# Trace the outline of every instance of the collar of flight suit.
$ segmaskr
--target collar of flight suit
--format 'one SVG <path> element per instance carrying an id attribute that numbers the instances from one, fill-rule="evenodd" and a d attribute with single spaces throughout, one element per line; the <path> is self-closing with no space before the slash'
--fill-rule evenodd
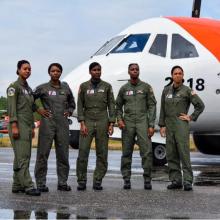
<path id="1" fill-rule="evenodd" d="M 174 84 L 171 85 L 172 92 L 173 94 L 175 90 L 177 92 L 180 91 L 183 87 L 183 83 L 178 87 L 174 88 Z"/>
<path id="2" fill-rule="evenodd" d="M 100 80 L 97 84 L 96 89 L 101 85 L 103 81 L 100 79 Z M 90 87 L 93 88 L 93 83 L 91 78 L 90 81 Z"/>
<path id="3" fill-rule="evenodd" d="M 137 84 L 132 84 L 130 79 L 128 82 L 130 83 L 130 85 L 135 87 L 139 85 L 141 82 L 141 81 L 138 77 Z"/>
<path id="4" fill-rule="evenodd" d="M 62 88 L 61 87 L 61 81 L 59 79 L 59 87 L 54 85 L 53 84 L 51 80 L 49 82 L 50 86 L 56 89 Z"/>
<path id="5" fill-rule="evenodd" d="M 29 87 L 27 81 L 25 81 L 19 76 L 17 80 L 20 85 L 24 87 Z"/>

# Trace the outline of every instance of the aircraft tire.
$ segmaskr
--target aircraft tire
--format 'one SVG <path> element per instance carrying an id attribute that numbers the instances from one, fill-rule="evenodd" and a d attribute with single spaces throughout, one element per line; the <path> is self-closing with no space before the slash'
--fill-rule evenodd
<path id="1" fill-rule="evenodd" d="M 153 155 L 153 165 L 156 166 L 163 166 L 167 163 L 166 156 L 166 149 L 165 145 L 164 145 L 160 143 L 152 143 Z"/>
<path id="2" fill-rule="evenodd" d="M 70 146 L 74 149 L 79 149 L 79 137 L 80 131 L 78 130 L 70 130 L 69 143 Z"/>
<path id="3" fill-rule="evenodd" d="M 193 133 L 193 139 L 195 144 L 199 151 L 205 154 L 218 155 L 220 155 L 220 135 L 214 135 L 216 134 L 210 135 L 206 135 L 197 133 Z"/>

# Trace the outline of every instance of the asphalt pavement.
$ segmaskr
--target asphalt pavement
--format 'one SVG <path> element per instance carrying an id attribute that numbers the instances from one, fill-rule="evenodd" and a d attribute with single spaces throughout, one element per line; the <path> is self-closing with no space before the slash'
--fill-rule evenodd
<path id="1" fill-rule="evenodd" d="M 177 219 L 220 219 L 220 213 L 219 209 L 220 201 L 220 156 L 205 155 L 197 152 L 191 154 L 195 184 L 192 192 L 186 192 L 182 190 L 169 191 L 165 188 L 168 184 L 168 171 L 167 166 L 161 167 L 154 167 L 152 184 L 154 188 L 150 191 L 144 190 L 140 156 L 138 152 L 134 152 L 133 158 L 132 175 L 132 190 L 122 190 L 123 184 L 120 172 L 120 163 L 121 151 L 109 151 L 109 169 L 106 176 L 103 181 L 103 191 L 97 192 L 92 189 L 92 176 L 95 166 L 95 152 L 91 149 L 88 170 L 88 179 L 87 190 L 83 192 L 77 191 L 76 174 L 76 160 L 78 151 L 70 148 L 70 161 L 71 169 L 68 183 L 72 186 L 72 192 L 63 192 L 57 191 L 56 161 L 54 149 L 52 149 L 48 163 L 48 167 L 47 184 L 50 190 L 50 193 L 44 193 L 39 197 L 33 197 L 22 194 L 12 194 L 11 191 L 13 159 L 13 150 L 10 148 L 0 148 L 0 219 L 77 219 L 91 219 L 103 218 L 114 219 L 156 219 Z M 31 175 L 33 176 L 36 154 L 36 149 L 33 149 L 30 167 Z"/>

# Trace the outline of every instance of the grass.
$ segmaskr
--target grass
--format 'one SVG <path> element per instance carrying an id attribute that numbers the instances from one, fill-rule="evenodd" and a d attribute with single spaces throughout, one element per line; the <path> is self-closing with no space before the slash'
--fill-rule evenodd
<path id="1" fill-rule="evenodd" d="M 121 141 L 117 140 L 111 140 L 110 138 L 109 142 L 109 146 L 108 149 L 111 150 L 121 150 Z M 2 136 L 4 137 L 0 136 L 0 147 L 10 147 L 11 145 L 10 140 L 8 136 L 9 135 L 4 135 Z M 32 145 L 33 147 L 37 147 L 38 131 L 38 129 L 34 129 L 36 130 L 35 133 L 35 137 L 32 141 Z M 190 150 L 192 151 L 196 151 L 196 148 L 192 137 L 190 137 Z M 95 147 L 95 143 L 93 140 L 91 148 L 94 149 Z M 138 150 L 140 148 L 136 145 L 135 144 L 134 150 Z"/>

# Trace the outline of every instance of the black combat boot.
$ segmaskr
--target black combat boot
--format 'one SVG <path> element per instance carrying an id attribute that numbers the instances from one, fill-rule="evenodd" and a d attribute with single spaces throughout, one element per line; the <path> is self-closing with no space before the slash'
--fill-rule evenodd
<path id="1" fill-rule="evenodd" d="M 45 185 L 40 185 L 36 187 L 38 188 L 37 189 L 41 192 L 49 192 L 49 188 Z"/>
<path id="2" fill-rule="evenodd" d="M 25 190 L 21 188 L 19 189 L 12 189 L 12 193 L 25 193 Z"/>
<path id="3" fill-rule="evenodd" d="M 187 183 L 185 184 L 184 185 L 184 191 L 192 191 L 193 189 L 192 184 L 188 183 Z"/>
<path id="4" fill-rule="evenodd" d="M 167 186 L 167 189 L 171 190 L 170 189 L 172 190 L 175 189 L 182 189 L 183 185 L 182 187 L 182 183 L 174 181 L 173 180 L 171 184 Z"/>
<path id="5" fill-rule="evenodd" d="M 66 185 L 59 185 L 57 186 L 57 190 L 64 191 L 71 191 L 71 187 L 69 185 L 65 184 Z"/>
<path id="6" fill-rule="evenodd" d="M 41 194 L 41 193 L 38 189 L 34 188 L 30 189 L 29 189 L 25 191 L 26 196 L 27 195 L 34 196 L 40 196 Z"/>
<path id="7" fill-rule="evenodd" d="M 101 191 L 99 190 L 103 190 L 103 187 L 101 186 L 101 182 L 95 181 L 93 185 L 93 189 L 96 190 Z"/>
<path id="8" fill-rule="evenodd" d="M 123 188 L 127 190 L 127 189 L 131 189 L 131 184 L 130 179 L 126 179 L 124 180 L 124 184 Z"/>
<path id="9" fill-rule="evenodd" d="M 77 188 L 78 191 L 82 191 L 86 190 L 86 183 L 84 182 L 79 182 Z"/>
<path id="10" fill-rule="evenodd" d="M 150 181 L 145 181 L 144 184 L 144 189 L 147 190 L 152 190 L 152 185 Z"/>

